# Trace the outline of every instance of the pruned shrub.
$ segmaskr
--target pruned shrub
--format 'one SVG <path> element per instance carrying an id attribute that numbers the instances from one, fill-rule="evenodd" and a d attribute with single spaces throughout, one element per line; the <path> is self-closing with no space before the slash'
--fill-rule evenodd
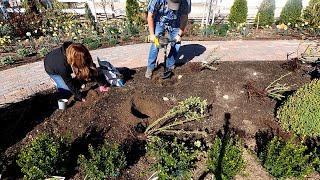
<path id="1" fill-rule="evenodd" d="M 287 131 L 292 131 L 297 134 L 301 135 L 305 135 L 315 137 L 319 137 L 320 135 L 320 92 L 320 80 L 315 79 L 310 83 L 306 84 L 298 89 L 294 94 L 290 96 L 278 110 L 277 113 L 277 117 L 281 127 Z"/>
<path id="2" fill-rule="evenodd" d="M 144 133 L 147 140 L 153 138 L 151 137 L 156 136 L 159 134 L 166 134 L 193 135 L 197 135 L 195 134 L 206 136 L 206 132 L 197 130 L 187 130 L 179 128 L 179 126 L 185 124 L 189 123 L 193 121 L 199 121 L 208 116 L 206 114 L 208 103 L 207 105 L 207 100 L 201 100 L 200 97 L 191 97 L 183 101 L 179 102 L 179 104 L 175 106 L 171 109 L 162 117 L 156 120 L 149 125 L 146 129 Z"/>
<path id="3" fill-rule="evenodd" d="M 308 5 L 304 11 L 303 12 L 303 18 L 305 22 L 308 22 L 311 27 L 319 27 L 320 25 L 320 1 L 318 0 L 310 0 Z"/>
<path id="4" fill-rule="evenodd" d="M 224 139 L 217 136 L 216 136 L 213 143 L 211 148 L 209 149 L 208 154 L 207 166 L 210 173 L 214 174 L 214 175 L 216 179 L 220 179 L 225 180 L 231 179 L 243 169 L 245 165 L 242 155 L 243 151 L 241 147 L 240 142 L 237 136 L 225 135 Z"/>
<path id="5" fill-rule="evenodd" d="M 90 156 L 88 159 L 83 155 L 79 155 L 78 162 L 79 165 L 80 163 L 80 168 L 89 179 L 105 179 L 108 177 L 112 177 L 117 176 L 119 175 L 122 168 L 126 165 L 126 161 L 124 153 L 119 147 L 119 145 L 115 143 L 110 143 L 106 140 L 103 145 L 95 149 L 91 144 L 88 147 L 89 152 Z"/>
<path id="6" fill-rule="evenodd" d="M 6 57 L 2 57 L 0 60 L 1 65 L 6 65 L 13 64 L 16 60 L 16 58 L 12 56 L 4 56 Z"/>
<path id="7" fill-rule="evenodd" d="M 47 134 L 40 134 L 28 144 L 22 148 L 18 156 L 17 164 L 21 167 L 21 172 L 24 173 L 24 179 L 43 179 L 49 176 L 54 175 L 62 175 L 66 170 L 65 165 L 67 156 L 69 151 L 69 147 L 65 140 L 61 136 L 57 135 L 53 137 Z"/>
<path id="8" fill-rule="evenodd" d="M 263 1 L 260 6 L 256 17 L 255 20 L 255 24 L 257 24 L 259 26 L 264 26 L 269 25 L 269 26 L 273 24 L 274 23 L 275 7 L 275 0 L 263 0 Z"/>
<path id="9" fill-rule="evenodd" d="M 300 143 L 296 144 L 295 142 L 295 138 L 293 138 L 289 141 L 286 141 L 276 136 L 272 140 L 265 144 L 264 152 L 259 153 L 258 156 L 266 170 L 272 175 L 277 178 L 291 178 L 295 177 L 299 178 L 303 178 L 308 175 L 314 171 L 314 167 L 318 161 L 318 159 L 314 153 L 308 151 L 307 146 Z"/>
<path id="10" fill-rule="evenodd" d="M 231 8 L 229 16 L 228 21 L 233 24 L 234 23 L 242 23 L 246 22 L 248 11 L 247 0 L 235 0 L 233 6 Z"/>
<path id="11" fill-rule="evenodd" d="M 194 147 L 188 145 L 183 141 L 179 140 L 175 137 L 173 140 L 157 137 L 153 137 L 151 141 L 148 142 L 147 147 L 147 155 L 151 155 L 155 157 L 156 161 L 151 170 L 155 170 L 158 178 L 164 180 L 190 179 L 190 175 L 192 170 L 195 166 L 195 162 L 198 152 Z"/>
<path id="12" fill-rule="evenodd" d="M 302 0 L 288 0 L 284 7 L 283 8 L 280 15 L 280 23 L 289 24 L 287 23 L 296 24 L 300 19 L 302 8 Z"/>

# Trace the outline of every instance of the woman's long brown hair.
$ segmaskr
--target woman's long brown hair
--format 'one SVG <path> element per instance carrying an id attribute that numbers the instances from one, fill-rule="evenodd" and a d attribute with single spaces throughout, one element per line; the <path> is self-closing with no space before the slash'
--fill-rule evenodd
<path id="1" fill-rule="evenodd" d="M 98 74 L 96 67 L 95 67 L 91 56 L 88 49 L 83 45 L 79 43 L 72 43 L 66 50 L 66 55 L 68 64 L 70 64 L 74 72 L 75 76 L 79 79 L 83 79 L 87 81 L 91 80 L 90 79 L 90 73 L 97 78 Z"/>

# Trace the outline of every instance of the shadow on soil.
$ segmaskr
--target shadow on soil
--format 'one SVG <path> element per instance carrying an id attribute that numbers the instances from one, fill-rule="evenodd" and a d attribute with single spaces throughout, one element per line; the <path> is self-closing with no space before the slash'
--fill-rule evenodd
<path id="1" fill-rule="evenodd" d="M 231 115 L 230 113 L 226 112 L 224 116 L 224 120 L 223 131 L 221 130 L 218 131 L 217 136 L 221 138 L 222 143 L 221 148 L 218 159 L 218 164 L 216 170 L 216 172 L 214 172 L 215 179 L 218 180 L 222 180 L 222 162 L 226 152 L 227 140 L 227 136 L 233 135 L 234 133 L 234 129 L 230 129 L 230 125 Z M 199 178 L 199 180 L 204 180 L 208 174 L 210 172 L 204 172 Z"/>
<path id="2" fill-rule="evenodd" d="M 180 66 L 190 61 L 196 57 L 196 56 L 200 56 L 202 54 L 206 51 L 206 48 L 203 46 L 199 44 L 189 44 L 185 45 L 182 45 L 180 49 L 177 57 L 180 58 L 176 60 L 176 64 L 178 64 Z"/>
<path id="3" fill-rule="evenodd" d="M 79 171 L 76 169 L 77 165 L 77 161 L 80 154 L 84 155 L 85 157 L 89 157 L 88 146 L 90 144 L 95 148 L 102 145 L 104 142 L 105 138 L 105 134 L 109 131 L 111 127 L 108 129 L 98 129 L 95 127 L 88 127 L 85 132 L 82 136 L 77 138 L 73 141 L 71 145 L 70 156 L 70 163 L 69 167 L 73 167 L 72 168 L 67 175 L 67 178 L 71 178 Z"/>
<path id="4" fill-rule="evenodd" d="M 5 150 L 12 145 L 18 142 L 25 137 L 27 133 L 31 131 L 34 127 L 41 123 L 48 117 L 58 108 L 57 100 L 64 97 L 52 90 L 48 91 L 36 94 L 29 98 L 20 102 L 8 104 L 7 106 L 1 108 L 0 111 L 1 126 L 0 127 L 0 139 L 1 149 Z"/>

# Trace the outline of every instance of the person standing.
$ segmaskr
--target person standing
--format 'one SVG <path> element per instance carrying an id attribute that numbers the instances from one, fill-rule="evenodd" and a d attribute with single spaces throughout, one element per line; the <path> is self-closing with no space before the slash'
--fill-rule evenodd
<path id="1" fill-rule="evenodd" d="M 166 67 L 171 70 L 175 68 L 175 59 L 177 56 L 179 49 L 181 45 L 181 40 L 182 36 L 187 24 L 188 19 L 188 15 L 191 11 L 191 0 L 150 0 L 147 8 L 148 10 L 147 20 L 149 28 L 150 40 L 152 43 L 157 36 L 162 35 L 167 31 L 170 37 L 171 43 L 171 47 L 170 51 L 168 55 Z M 152 44 L 149 53 L 148 63 L 147 70 L 144 76 L 149 79 L 151 78 L 155 65 L 159 50 L 153 42 Z"/>

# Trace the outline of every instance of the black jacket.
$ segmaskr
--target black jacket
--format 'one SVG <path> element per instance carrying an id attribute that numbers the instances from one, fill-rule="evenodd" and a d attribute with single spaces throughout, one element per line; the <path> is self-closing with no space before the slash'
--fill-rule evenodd
<path id="1" fill-rule="evenodd" d="M 65 43 L 59 48 L 55 49 L 46 56 L 44 60 L 44 67 L 47 74 L 53 74 L 51 75 L 57 74 L 61 76 L 68 87 L 77 100 L 81 100 L 83 96 L 82 95 L 80 91 L 79 81 L 75 78 L 73 79 L 71 75 L 73 72 L 71 67 L 67 62 L 67 58 L 65 55 L 66 48 L 72 43 Z M 104 83 L 98 78 L 99 79 L 94 79 L 99 83 L 97 84 L 101 85 Z"/>

